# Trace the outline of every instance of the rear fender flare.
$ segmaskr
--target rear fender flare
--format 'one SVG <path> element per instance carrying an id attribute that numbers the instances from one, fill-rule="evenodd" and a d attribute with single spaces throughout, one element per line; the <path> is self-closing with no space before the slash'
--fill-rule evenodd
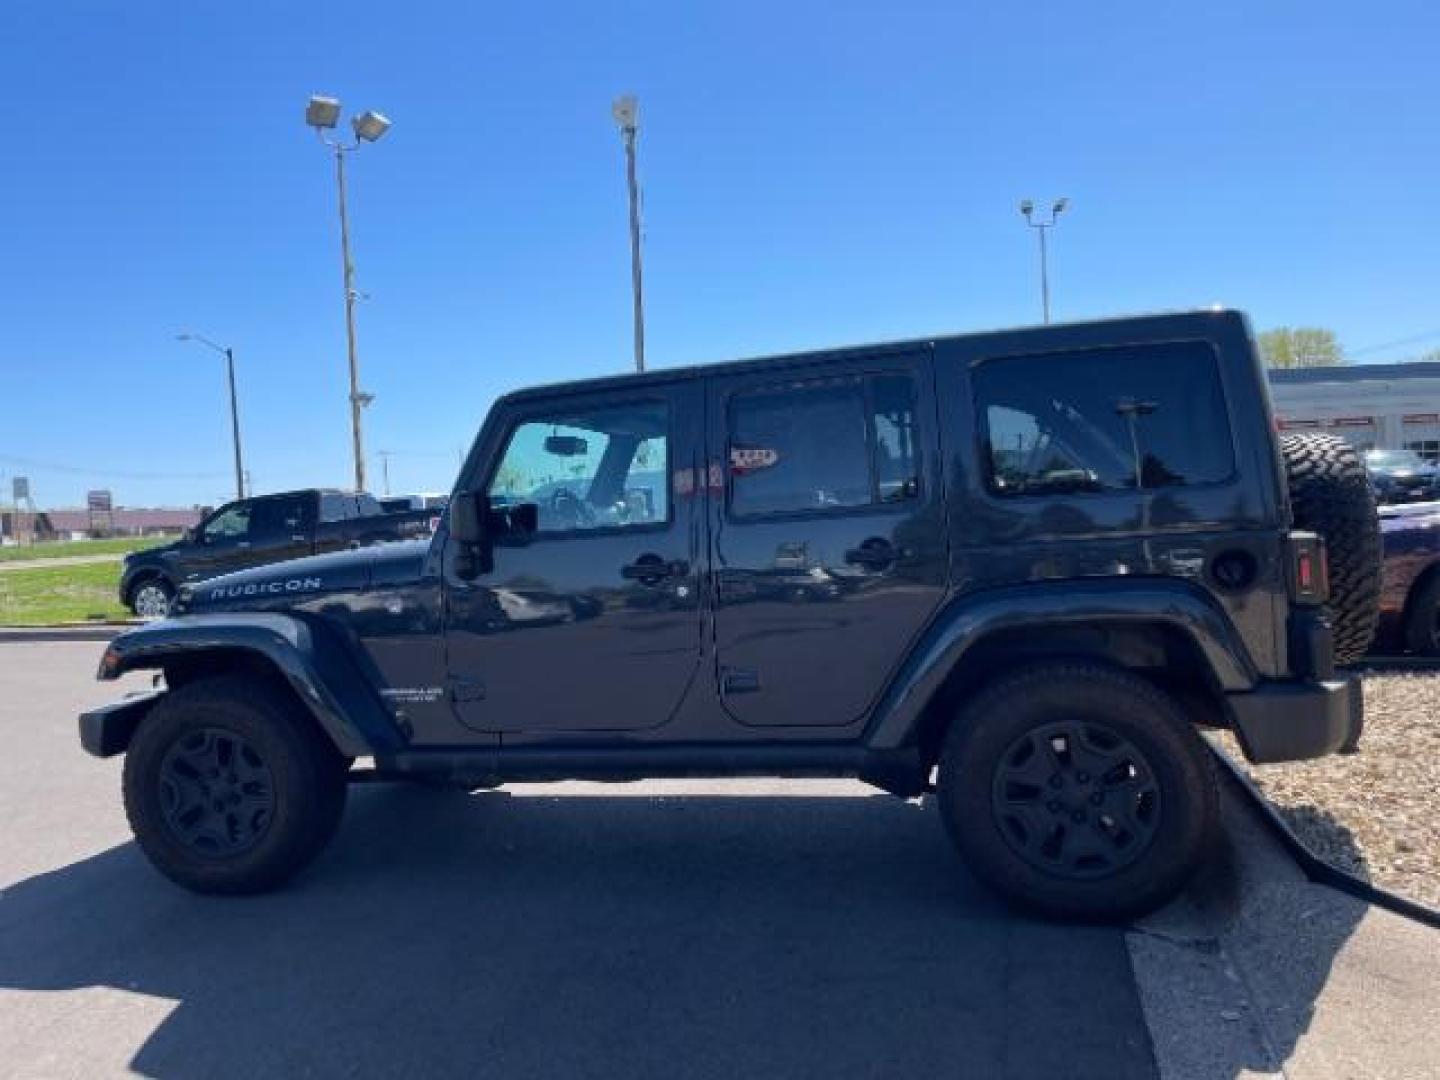
<path id="1" fill-rule="evenodd" d="M 1005 631 L 1048 630 L 1066 626 L 1165 624 L 1186 636 L 1202 656 L 1212 683 L 1221 691 L 1251 690 L 1260 679 L 1253 660 L 1227 614 L 1199 588 L 1180 581 L 1108 579 L 1104 583 L 1068 582 L 1029 584 L 990 590 L 958 598 L 942 609 L 897 674 L 876 709 L 869 726 L 868 744 L 879 751 L 911 745 L 926 707 L 973 648 L 989 636 Z"/>
<path id="2" fill-rule="evenodd" d="M 353 757 L 392 752 L 402 747 L 406 741 L 358 667 L 346 646 L 323 628 L 290 614 L 256 612 L 198 615 L 162 620 L 133 630 L 114 639 L 104 652 L 98 677 L 112 680 L 129 671 L 162 668 L 171 661 L 202 658 L 207 654 L 246 654 L 261 657 L 277 670 L 341 753 Z"/>

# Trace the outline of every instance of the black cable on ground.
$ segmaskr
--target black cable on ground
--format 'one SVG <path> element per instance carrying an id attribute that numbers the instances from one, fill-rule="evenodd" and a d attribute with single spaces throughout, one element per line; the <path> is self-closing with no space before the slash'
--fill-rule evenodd
<path id="1" fill-rule="evenodd" d="M 1219 748 L 1212 747 L 1213 752 L 1246 794 L 1272 832 L 1296 861 L 1310 881 L 1334 888 L 1371 904 L 1440 930 L 1440 911 L 1386 890 L 1338 868 L 1315 855 L 1263 795 L 1242 767 Z"/>

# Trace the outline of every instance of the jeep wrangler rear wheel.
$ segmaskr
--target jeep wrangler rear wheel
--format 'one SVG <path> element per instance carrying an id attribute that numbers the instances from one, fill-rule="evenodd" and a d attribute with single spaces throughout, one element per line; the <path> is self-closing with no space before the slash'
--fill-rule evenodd
<path id="1" fill-rule="evenodd" d="M 969 866 L 984 883 L 1018 905 L 1052 916 L 1120 920 L 1148 911 L 1171 897 L 1185 883 L 1208 851 L 1218 814 L 1218 793 L 1208 752 L 1177 703 L 1150 682 L 1122 671 L 1080 662 L 1036 665 L 1004 677 L 981 692 L 957 715 L 947 735 L 939 766 L 938 799 L 946 830 Z"/>
<path id="2" fill-rule="evenodd" d="M 137 730 L 125 762 L 123 783 L 126 814 L 142 851 L 163 874 L 187 888 L 204 893 L 255 893 L 277 886 L 309 863 L 333 834 L 343 809 L 346 791 L 345 762 L 294 702 L 260 682 L 228 676 L 198 680 L 166 693 Z"/>
<path id="3" fill-rule="evenodd" d="M 1380 595 L 1381 543 L 1375 497 L 1363 464 L 1351 445 L 1335 436 L 1313 432 L 1284 435 L 1281 442 L 1295 527 L 1319 534 L 1325 540 L 1331 598 L 1326 608 L 1333 630 L 1335 660 L 1340 663 L 1352 663 L 1366 654 L 1375 633 Z"/>

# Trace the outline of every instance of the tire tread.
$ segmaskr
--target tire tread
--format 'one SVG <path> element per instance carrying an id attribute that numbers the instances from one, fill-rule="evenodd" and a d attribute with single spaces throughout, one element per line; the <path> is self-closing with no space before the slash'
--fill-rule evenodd
<path id="1" fill-rule="evenodd" d="M 1333 435 L 1306 432 L 1286 434 L 1281 440 L 1295 526 L 1320 534 L 1325 539 L 1331 599 L 1325 607 L 1333 626 L 1335 661 L 1346 664 L 1362 658 L 1368 650 L 1376 630 L 1380 600 L 1382 547 L 1375 501 L 1363 463 L 1350 444 Z"/>

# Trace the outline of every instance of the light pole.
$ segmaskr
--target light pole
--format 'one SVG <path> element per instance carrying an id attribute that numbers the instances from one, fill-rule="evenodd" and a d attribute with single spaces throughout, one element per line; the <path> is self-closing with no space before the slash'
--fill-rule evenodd
<path id="1" fill-rule="evenodd" d="M 311 96 L 304 117 L 323 144 L 333 151 L 336 168 L 343 268 L 354 468 L 356 490 L 365 490 L 365 469 L 362 434 L 362 409 L 374 401 L 374 395 L 360 391 L 359 383 L 354 311 L 357 294 L 353 284 L 354 269 L 350 253 L 345 178 L 345 155 L 358 149 L 363 142 L 377 142 L 388 130 L 392 123 L 380 113 L 367 111 L 352 118 L 351 123 L 355 138 L 350 144 L 325 133 L 337 127 L 341 106 L 338 99 L 321 96 Z"/>
<path id="2" fill-rule="evenodd" d="M 1040 268 L 1043 320 L 1047 325 L 1050 321 L 1050 303 L 1048 273 L 1047 231 L 1054 227 L 1060 214 L 1068 208 L 1069 199 L 1062 197 L 1054 202 L 1049 212 L 1048 220 L 1036 220 L 1034 216 L 1034 202 L 1029 199 L 1022 200 L 1018 206 L 1028 225 L 1037 231 L 1039 240 Z"/>
<path id="3" fill-rule="evenodd" d="M 243 468 L 237 398 L 232 347 L 220 345 L 198 334 L 187 332 L 176 335 L 176 339 L 183 342 L 195 342 L 216 351 L 225 357 L 227 369 L 237 499 L 243 499 L 245 495 L 245 473 Z"/>
<path id="4" fill-rule="evenodd" d="M 612 115 L 620 129 L 626 153 L 630 240 L 632 269 L 632 287 L 634 330 L 634 357 L 637 371 L 644 372 L 644 325 L 640 211 L 636 167 L 636 142 L 638 131 L 638 100 L 629 94 L 618 97 L 612 104 Z"/>

